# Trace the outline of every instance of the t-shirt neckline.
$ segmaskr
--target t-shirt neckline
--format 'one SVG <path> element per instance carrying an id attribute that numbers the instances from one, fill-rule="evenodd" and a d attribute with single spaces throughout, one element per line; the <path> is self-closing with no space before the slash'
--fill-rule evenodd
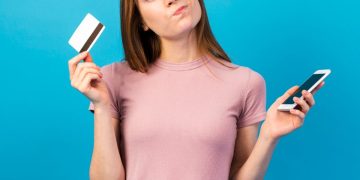
<path id="1" fill-rule="evenodd" d="M 183 71 L 190 70 L 198 68 L 209 61 L 209 58 L 205 55 L 190 61 L 188 61 L 177 63 L 167 61 L 161 58 L 156 59 L 155 63 L 153 64 L 161 68 L 173 71 Z"/>

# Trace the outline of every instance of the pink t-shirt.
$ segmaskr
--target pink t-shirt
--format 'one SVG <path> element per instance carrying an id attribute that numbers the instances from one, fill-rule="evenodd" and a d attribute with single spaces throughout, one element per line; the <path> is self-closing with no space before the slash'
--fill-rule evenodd
<path id="1" fill-rule="evenodd" d="M 127 180 L 224 180 L 228 179 L 235 146 L 235 142 L 238 128 L 248 126 L 261 121 L 265 119 L 266 111 L 266 87 L 264 78 L 258 73 L 250 68 L 227 62 L 224 63 L 237 68 L 233 71 L 208 57 L 182 63 L 172 63 L 159 59 L 150 68 L 148 74 L 132 71 L 126 61 L 115 62 L 101 67 L 101 72 L 111 94 L 112 106 L 111 112 L 112 116 L 120 121 L 120 131 L 121 135 L 120 152 L 125 169 Z M 94 106 L 90 101 L 89 109 L 93 112 Z"/>

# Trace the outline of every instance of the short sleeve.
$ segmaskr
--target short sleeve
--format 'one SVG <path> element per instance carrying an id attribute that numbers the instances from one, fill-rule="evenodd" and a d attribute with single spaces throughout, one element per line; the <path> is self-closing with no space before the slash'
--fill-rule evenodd
<path id="1" fill-rule="evenodd" d="M 103 79 L 108 89 L 108 91 L 110 95 L 110 104 L 111 102 L 110 110 L 111 116 L 116 119 L 119 119 L 118 102 L 118 95 L 116 86 L 115 81 L 116 83 L 116 75 L 114 69 L 114 64 L 107 64 L 109 65 L 102 66 L 100 69 L 100 70 L 103 75 Z M 88 109 L 90 112 L 94 113 L 94 109 L 95 109 L 94 105 L 90 100 L 90 103 Z"/>
<path id="2" fill-rule="evenodd" d="M 251 125 L 261 121 L 265 120 L 266 114 L 266 84 L 264 78 L 258 73 L 249 68 L 248 79 L 248 81 L 244 95 L 246 96 L 243 99 L 243 107 L 237 122 L 237 128 L 239 128 Z"/>

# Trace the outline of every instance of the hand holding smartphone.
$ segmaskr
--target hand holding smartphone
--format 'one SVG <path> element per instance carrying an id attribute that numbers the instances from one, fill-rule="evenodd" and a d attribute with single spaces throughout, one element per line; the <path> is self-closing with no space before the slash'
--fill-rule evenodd
<path id="1" fill-rule="evenodd" d="M 331 73 L 331 70 L 329 69 L 321 69 L 323 70 L 318 70 L 313 73 L 298 89 L 297 91 L 296 91 L 281 104 L 278 108 L 279 111 L 290 111 L 290 109 L 298 109 L 301 107 L 293 101 L 293 97 L 299 97 L 300 99 L 304 99 L 301 92 L 304 90 L 308 91 L 308 92 L 312 93 L 315 88 Z"/>

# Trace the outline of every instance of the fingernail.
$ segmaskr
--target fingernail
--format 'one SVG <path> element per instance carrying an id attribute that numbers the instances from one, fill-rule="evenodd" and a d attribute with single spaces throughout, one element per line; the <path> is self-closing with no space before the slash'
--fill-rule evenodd
<path id="1" fill-rule="evenodd" d="M 297 97 L 293 97 L 293 100 L 296 101 L 299 99 Z"/>

